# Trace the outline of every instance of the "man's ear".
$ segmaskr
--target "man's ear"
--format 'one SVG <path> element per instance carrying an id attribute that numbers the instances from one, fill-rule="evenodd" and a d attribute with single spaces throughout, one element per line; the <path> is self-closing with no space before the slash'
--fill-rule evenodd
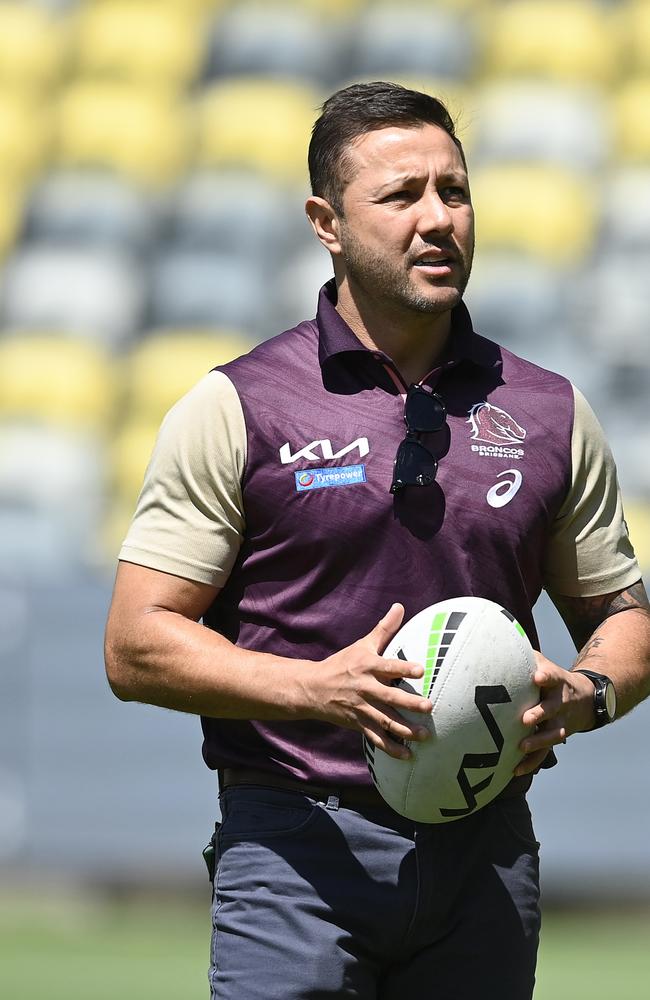
<path id="1" fill-rule="evenodd" d="M 305 210 L 311 225 L 317 237 L 323 246 L 333 255 L 339 255 L 341 251 L 340 242 L 340 224 L 339 217 L 331 205 L 326 199 L 311 195 L 306 201 Z"/>

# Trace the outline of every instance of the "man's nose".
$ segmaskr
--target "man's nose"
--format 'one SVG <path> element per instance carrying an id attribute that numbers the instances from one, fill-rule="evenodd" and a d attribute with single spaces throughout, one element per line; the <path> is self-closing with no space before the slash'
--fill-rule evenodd
<path id="1" fill-rule="evenodd" d="M 425 237 L 426 233 L 447 235 L 453 231 L 453 221 L 451 211 L 442 199 L 437 191 L 429 191 L 422 197 L 420 205 L 421 209 L 418 224 L 418 234 Z"/>

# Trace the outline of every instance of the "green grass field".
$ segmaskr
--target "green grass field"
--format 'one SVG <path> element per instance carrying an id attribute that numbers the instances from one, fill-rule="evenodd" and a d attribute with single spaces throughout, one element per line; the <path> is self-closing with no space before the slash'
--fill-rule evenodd
<path id="1" fill-rule="evenodd" d="M 51 897 L 46 905 L 15 895 L 0 897 L 0 997 L 4 1000 L 187 1000 L 207 1000 L 207 962 L 209 930 L 208 900 L 203 907 L 174 898 L 163 898 L 109 902 L 96 897 Z M 650 909 L 644 913 L 546 913 L 535 1000 L 642 1000 L 650 994 Z"/>

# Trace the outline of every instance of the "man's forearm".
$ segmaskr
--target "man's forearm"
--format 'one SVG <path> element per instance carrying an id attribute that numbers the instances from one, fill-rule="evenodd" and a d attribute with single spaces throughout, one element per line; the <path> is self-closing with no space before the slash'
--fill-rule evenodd
<path id="1" fill-rule="evenodd" d="M 395 603 L 367 635 L 320 661 L 287 658 L 243 649 L 198 622 L 219 594 L 214 587 L 122 561 L 119 566 L 106 632 L 105 656 L 108 679 L 115 694 L 123 700 L 137 701 L 209 717 L 252 720 L 312 719 L 356 730 L 393 757 L 410 757 L 409 741 L 429 738 L 427 728 L 404 716 L 403 712 L 430 713 L 430 701 L 395 684 L 396 680 L 422 677 L 423 666 L 380 655 L 402 624 L 404 608 Z"/>
<path id="2" fill-rule="evenodd" d="M 617 694 L 617 717 L 625 714 L 650 695 L 650 613 L 641 609 L 630 609 L 606 620 L 597 628 L 578 655 L 573 669 L 588 669 L 609 676 L 614 683 Z"/>
<path id="3" fill-rule="evenodd" d="M 614 683 L 617 694 L 617 716 L 623 715 L 650 695 L 650 608 L 643 584 L 639 582 L 616 595 L 606 595 L 590 598 L 553 598 L 580 651 L 572 669 L 589 669 L 609 676 Z"/>
<path id="4" fill-rule="evenodd" d="M 142 702 L 188 713 L 223 718 L 291 719 L 306 714 L 303 678 L 309 663 L 242 649 L 212 630 L 177 613 L 164 609 L 150 609 L 119 629 L 109 619 L 105 650 L 107 673 L 112 690 L 121 700 Z"/>

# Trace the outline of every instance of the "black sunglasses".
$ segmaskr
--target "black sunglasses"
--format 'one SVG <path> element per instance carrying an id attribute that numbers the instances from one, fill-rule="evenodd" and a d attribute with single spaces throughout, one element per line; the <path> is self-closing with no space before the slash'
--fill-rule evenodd
<path id="1" fill-rule="evenodd" d="M 406 436 L 399 446 L 394 463 L 393 479 L 390 489 L 391 494 L 396 494 L 408 485 L 427 486 L 432 484 L 436 477 L 438 466 L 438 458 L 418 440 L 421 433 L 434 433 L 442 430 L 446 424 L 447 414 L 445 406 L 440 396 L 418 385 L 410 385 L 405 401 L 404 418 L 407 429 Z"/>

